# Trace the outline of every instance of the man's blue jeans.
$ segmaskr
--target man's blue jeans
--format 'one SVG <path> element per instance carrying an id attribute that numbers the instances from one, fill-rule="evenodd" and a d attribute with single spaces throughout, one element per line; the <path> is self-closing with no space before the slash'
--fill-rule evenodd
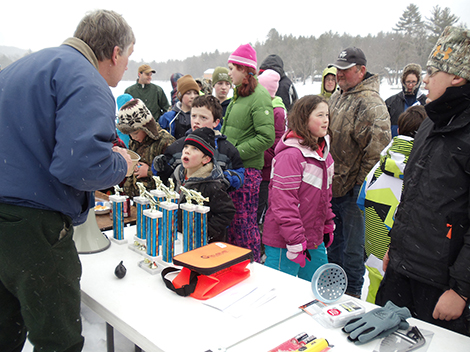
<path id="1" fill-rule="evenodd" d="M 335 222 L 336 228 L 334 234 L 334 240 L 332 244 L 328 249 L 328 262 L 340 265 L 345 271 L 347 275 L 348 281 L 347 293 L 361 296 L 363 281 L 363 277 L 365 273 L 364 258 L 365 228 L 364 217 L 356 203 L 360 188 L 360 185 L 355 185 L 353 189 L 344 196 L 332 198 L 332 209 L 335 215 Z"/>

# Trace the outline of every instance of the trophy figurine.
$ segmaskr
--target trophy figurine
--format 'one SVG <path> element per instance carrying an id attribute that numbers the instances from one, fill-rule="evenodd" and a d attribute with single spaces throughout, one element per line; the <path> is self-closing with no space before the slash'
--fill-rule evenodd
<path id="1" fill-rule="evenodd" d="M 163 185 L 163 183 L 159 177 L 157 176 L 152 176 L 153 180 L 155 181 L 156 187 L 154 190 L 150 190 L 150 194 L 154 197 L 158 204 L 158 208 L 157 210 L 161 211 L 160 204 L 165 201 L 165 192 L 161 189 Z"/>

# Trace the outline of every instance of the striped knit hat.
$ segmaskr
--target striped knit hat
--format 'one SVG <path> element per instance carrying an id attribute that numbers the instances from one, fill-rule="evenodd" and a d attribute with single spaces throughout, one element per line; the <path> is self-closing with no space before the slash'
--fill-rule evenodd
<path id="1" fill-rule="evenodd" d="M 195 130 L 188 135 L 185 140 L 184 145 L 188 144 L 194 146 L 200 150 L 206 155 L 213 159 L 215 151 L 215 134 L 213 130 L 207 127 L 203 127 Z"/>
<path id="2" fill-rule="evenodd" d="M 256 52 L 250 44 L 246 44 L 244 45 L 240 45 L 230 56 L 227 63 L 232 63 L 240 65 L 254 68 L 256 71 L 257 67 L 257 59 Z"/>

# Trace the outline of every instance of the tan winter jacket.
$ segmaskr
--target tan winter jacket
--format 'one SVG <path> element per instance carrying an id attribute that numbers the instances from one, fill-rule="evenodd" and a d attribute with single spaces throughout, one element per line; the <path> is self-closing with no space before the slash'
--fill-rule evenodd
<path id="1" fill-rule="evenodd" d="M 378 75 L 372 75 L 368 73 L 363 81 L 349 91 L 336 91 L 329 100 L 330 110 L 330 127 L 332 135 L 332 145 L 331 152 L 335 165 L 335 173 L 333 181 L 333 197 L 340 197 L 345 195 L 357 184 L 362 184 L 367 174 L 380 158 L 380 152 L 391 142 L 390 119 L 389 114 L 385 104 L 379 95 L 379 88 L 380 84 Z"/>

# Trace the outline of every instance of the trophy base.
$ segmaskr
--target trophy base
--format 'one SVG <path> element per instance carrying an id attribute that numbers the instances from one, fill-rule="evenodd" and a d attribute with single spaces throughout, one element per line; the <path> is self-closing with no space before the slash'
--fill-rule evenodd
<path id="1" fill-rule="evenodd" d="M 134 239 L 132 244 L 131 242 L 128 246 L 128 248 L 134 251 L 139 254 L 143 255 L 146 254 L 146 240 L 139 238 L 136 236 L 134 236 Z"/>
<path id="2" fill-rule="evenodd" d="M 115 243 L 121 245 L 126 244 L 128 241 L 129 240 L 125 239 L 120 240 L 113 237 L 111 237 L 110 240 Z"/>

